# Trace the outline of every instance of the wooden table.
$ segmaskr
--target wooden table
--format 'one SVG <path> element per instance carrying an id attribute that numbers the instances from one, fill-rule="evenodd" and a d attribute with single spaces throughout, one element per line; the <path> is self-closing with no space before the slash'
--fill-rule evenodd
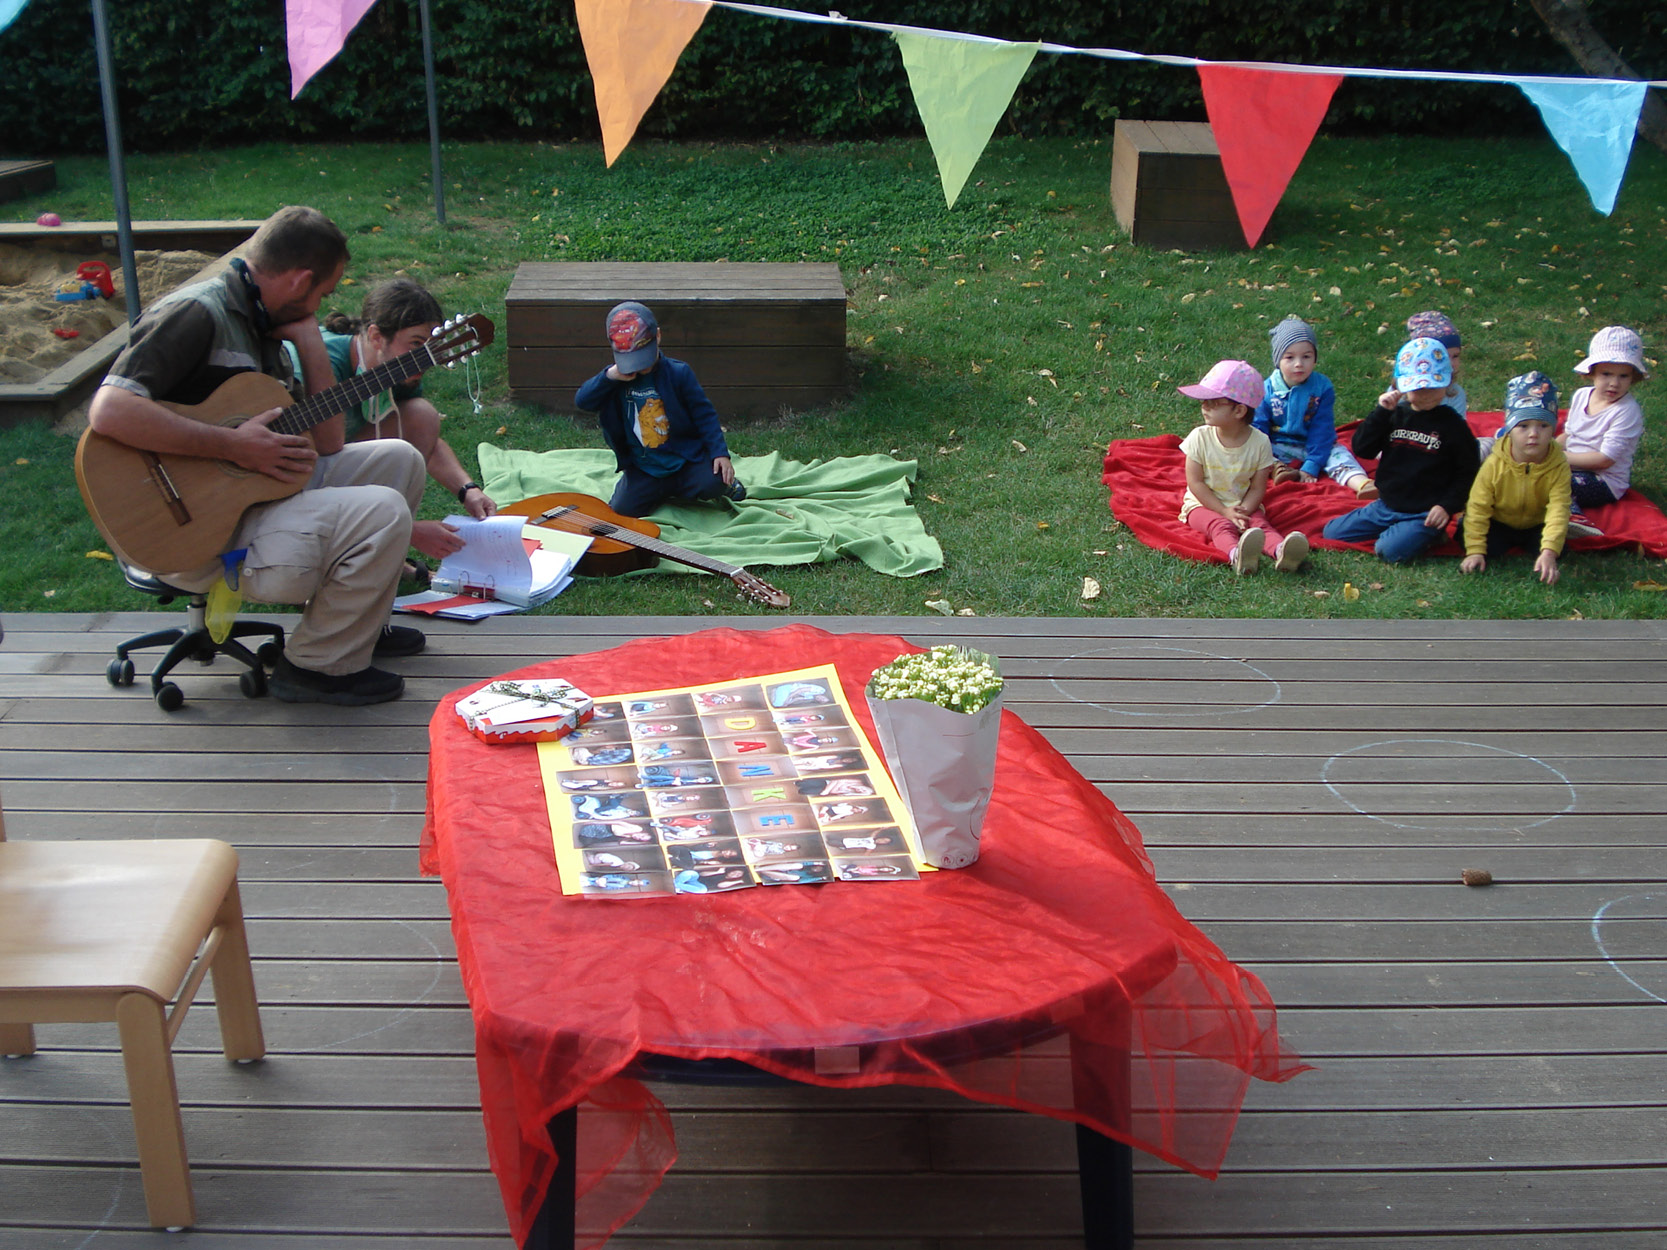
<path id="1" fill-rule="evenodd" d="M 1078 1123 L 1090 1247 L 1131 1245 L 1130 1204 L 1102 1201 L 1102 1194 L 1129 1194 L 1129 1159 L 1100 1138 L 1135 1144 L 1206 1175 L 1220 1163 L 1247 1072 L 1280 1079 L 1300 1069 L 1278 1046 L 1265 993 L 1170 908 L 1117 810 L 1014 715 L 1007 715 L 982 856 L 974 867 L 909 883 L 766 888 L 692 897 L 601 900 L 562 895 L 552 864 L 549 827 L 532 748 L 484 746 L 464 730 L 452 708 L 459 694 L 442 701 L 431 724 L 430 811 L 424 835 L 424 870 L 439 870 L 447 886 L 459 959 L 474 1016 L 487 1136 L 515 1235 L 525 1246 L 571 1244 L 571 1187 L 576 1186 L 583 1234 L 604 1237 L 636 1212 L 675 1155 L 663 1107 L 626 1069 L 655 1057 L 733 1060 L 804 1083 L 838 1087 L 925 1085 Z M 515 677 L 564 677 L 599 697 L 797 669 L 813 662 L 837 664 L 853 712 L 872 733 L 860 691 L 872 669 L 908 648 L 900 639 L 793 627 L 762 633 L 725 631 L 639 643 L 522 670 Z M 1071 1041 L 1067 1064 L 1038 1059 L 1026 1046 L 1063 1035 Z M 587 1127 L 576 1149 L 566 1148 L 581 1103 Z M 555 1216 L 534 1227 L 552 1185 Z M 563 1145 L 540 1140 L 552 1118 Z"/>

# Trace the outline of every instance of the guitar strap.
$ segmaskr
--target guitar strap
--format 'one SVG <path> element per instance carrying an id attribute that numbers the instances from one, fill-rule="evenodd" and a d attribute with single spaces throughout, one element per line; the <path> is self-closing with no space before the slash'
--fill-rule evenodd
<path id="1" fill-rule="evenodd" d="M 264 337 L 273 327 L 271 314 L 264 304 L 258 284 L 253 280 L 245 260 L 239 256 L 230 262 L 230 266 L 239 276 L 249 300 L 255 326 L 258 333 Z"/>

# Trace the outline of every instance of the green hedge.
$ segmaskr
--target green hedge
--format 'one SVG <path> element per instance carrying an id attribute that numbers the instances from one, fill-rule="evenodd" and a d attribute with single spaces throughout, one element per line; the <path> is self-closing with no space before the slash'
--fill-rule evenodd
<path id="1" fill-rule="evenodd" d="M 417 0 L 379 0 L 338 56 L 293 103 L 289 98 L 283 0 L 121 0 L 109 5 L 124 136 L 131 150 L 187 148 L 260 139 L 417 137 L 426 127 Z M 1531 73 L 1578 73 L 1524 0 L 1484 0 L 1444 6 L 1401 0 L 1333 0 L 1332 4 L 1284 5 L 1227 0 L 1049 0 L 971 0 L 958 4 L 896 1 L 855 7 L 848 16 L 1060 43 L 1236 59 Z M 639 133 L 674 138 L 855 138 L 915 132 L 920 128 L 896 50 L 880 33 L 763 18 L 714 8 Z M 451 138 L 595 138 L 594 104 L 571 0 L 433 0 L 443 132 Z M 88 0 L 32 0 L 0 39 L 0 152 L 34 155 L 102 150 L 103 138 Z M 1196 76 L 1185 69 L 1041 54 L 1026 77 L 1004 124 L 1019 133 L 1103 134 L 1114 117 L 1203 117 Z M 1504 87 L 1346 80 L 1336 96 L 1327 124 L 1334 129 L 1499 131 L 1537 124 L 1521 94 Z M 1654 0 L 1592 0 L 1593 19 L 1642 73 L 1667 77 L 1667 7 Z"/>

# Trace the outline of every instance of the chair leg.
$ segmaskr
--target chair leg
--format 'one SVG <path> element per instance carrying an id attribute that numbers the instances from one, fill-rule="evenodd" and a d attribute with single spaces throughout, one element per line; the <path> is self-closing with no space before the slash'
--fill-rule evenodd
<path id="1" fill-rule="evenodd" d="M 35 1054 L 36 1044 L 32 1025 L 25 1023 L 0 1023 L 0 1056 L 19 1057 Z"/>
<path id="2" fill-rule="evenodd" d="M 153 1227 L 184 1228 L 195 1222 L 188 1161 L 163 1004 L 144 993 L 127 993 L 118 1001 L 116 1014 L 128 1084 L 148 1216 Z"/>
<path id="3" fill-rule="evenodd" d="M 234 878 L 228 889 L 215 921 L 222 930 L 221 941 L 211 969 L 216 1005 L 224 1052 L 228 1059 L 240 1061 L 260 1059 L 266 1054 L 238 886 Z"/>

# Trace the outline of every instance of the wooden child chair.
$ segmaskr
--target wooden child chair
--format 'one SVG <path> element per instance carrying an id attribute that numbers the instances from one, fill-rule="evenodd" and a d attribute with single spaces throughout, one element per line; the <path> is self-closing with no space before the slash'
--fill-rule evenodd
<path id="1" fill-rule="evenodd" d="M 265 1053 L 237 883 L 237 854 L 218 840 L 138 841 L 6 842 L 0 813 L 0 1054 L 16 1057 L 34 1053 L 33 1024 L 114 1021 L 119 1027 L 148 1216 L 155 1227 L 180 1228 L 193 1224 L 195 1216 L 171 1046 L 203 977 L 211 968 L 224 1053 L 229 1060 L 252 1061 Z"/>

